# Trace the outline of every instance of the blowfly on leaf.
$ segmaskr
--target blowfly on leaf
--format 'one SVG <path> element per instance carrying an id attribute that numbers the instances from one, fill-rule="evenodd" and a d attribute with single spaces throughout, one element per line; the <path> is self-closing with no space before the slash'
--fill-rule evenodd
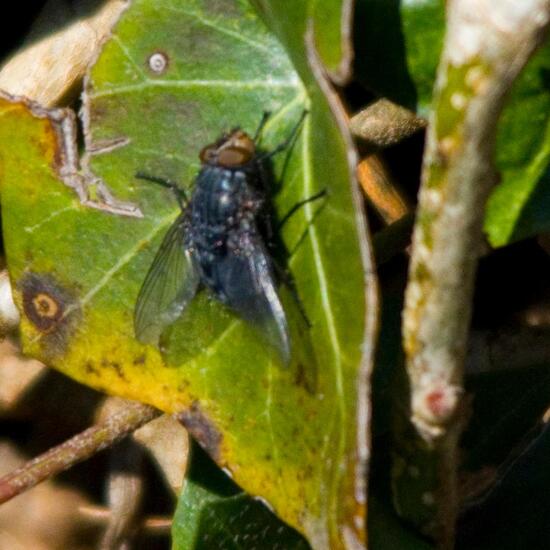
<path id="1" fill-rule="evenodd" d="M 285 365 L 290 362 L 291 349 L 287 318 L 277 291 L 274 262 L 259 228 L 258 217 L 264 214 L 268 189 L 265 164 L 271 157 L 287 148 L 293 142 L 305 115 L 305 111 L 287 139 L 269 153 L 258 153 L 257 142 L 269 115 L 265 114 L 253 138 L 239 128 L 225 134 L 200 152 L 201 167 L 190 198 L 175 183 L 139 172 L 136 177 L 154 182 L 172 189 L 180 205 L 181 213 L 166 234 L 141 288 L 135 308 L 134 323 L 136 337 L 142 342 L 157 344 L 164 328 L 176 321 L 192 300 L 201 284 L 210 290 L 215 297 L 243 319 L 260 330 L 277 351 Z"/>

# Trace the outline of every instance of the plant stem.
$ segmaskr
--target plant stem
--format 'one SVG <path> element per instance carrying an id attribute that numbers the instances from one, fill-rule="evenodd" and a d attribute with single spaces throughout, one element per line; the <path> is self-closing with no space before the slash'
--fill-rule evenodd
<path id="1" fill-rule="evenodd" d="M 0 504 L 7 501 L 47 479 L 90 457 L 100 451 L 116 443 L 130 433 L 161 414 L 158 410 L 148 405 L 129 401 L 127 406 L 101 423 L 90 428 L 28 462 L 24 465 L 0 479 Z"/>
<path id="2" fill-rule="evenodd" d="M 482 239 L 482 225 L 487 197 L 498 179 L 493 163 L 497 124 L 508 90 L 538 45 L 542 42 L 550 17 L 550 0 L 525 0 L 519 3 L 514 0 L 450 0 L 447 4 L 447 31 L 435 87 L 432 112 L 429 123 L 418 212 L 413 237 L 413 246 L 403 322 L 403 334 L 407 368 L 411 389 L 412 421 L 420 437 L 432 452 L 439 485 L 432 493 L 434 510 L 439 514 L 437 538 L 441 547 L 451 548 L 456 510 L 456 475 L 457 443 L 461 428 L 462 380 L 471 310 L 474 278 Z"/>

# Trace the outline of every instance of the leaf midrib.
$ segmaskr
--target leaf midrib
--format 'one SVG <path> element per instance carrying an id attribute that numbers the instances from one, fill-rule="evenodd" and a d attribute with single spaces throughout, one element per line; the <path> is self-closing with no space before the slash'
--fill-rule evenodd
<path id="1" fill-rule="evenodd" d="M 316 270 L 321 298 L 322 308 L 325 314 L 330 340 L 334 353 L 334 357 L 331 363 L 334 367 L 337 397 L 338 415 L 335 414 L 328 433 L 332 434 L 336 433 L 338 438 L 338 459 L 335 463 L 330 478 L 329 513 L 326 521 L 333 523 L 337 522 L 338 492 L 337 488 L 340 478 L 338 474 L 340 457 L 344 454 L 346 435 L 345 425 L 342 421 L 341 429 L 334 431 L 334 425 L 338 420 L 337 416 L 341 419 L 345 418 L 344 391 L 342 373 L 342 356 L 333 314 L 331 306 L 325 269 L 322 260 L 319 241 L 317 235 L 317 229 L 312 222 L 314 214 L 312 202 L 307 202 L 304 208 L 306 217 L 309 223 L 309 231 L 312 250 L 315 260 Z M 312 184 L 313 180 L 312 168 L 313 162 L 308 145 L 311 139 L 311 122 L 308 118 L 304 124 L 304 137 L 302 142 L 303 152 L 304 187 L 306 192 L 305 196 L 312 196 L 314 192 Z M 323 449 L 322 456 L 326 455 L 326 444 Z M 327 443 L 331 442 L 329 437 Z"/>

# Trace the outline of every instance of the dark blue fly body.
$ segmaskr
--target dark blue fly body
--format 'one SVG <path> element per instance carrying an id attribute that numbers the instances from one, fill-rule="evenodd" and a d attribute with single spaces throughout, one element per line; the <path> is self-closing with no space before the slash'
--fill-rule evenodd
<path id="1" fill-rule="evenodd" d="M 178 199 L 182 212 L 167 232 L 141 288 L 135 308 L 134 323 L 136 337 L 142 342 L 157 344 L 164 329 L 181 315 L 201 285 L 209 289 L 214 296 L 243 319 L 261 331 L 274 348 L 278 351 L 284 365 L 290 362 L 290 340 L 287 319 L 278 294 L 273 261 L 259 228 L 259 218 L 263 211 L 268 190 L 264 164 L 267 159 L 287 147 L 295 136 L 300 124 L 296 126 L 287 140 L 269 153 L 258 154 L 256 141 L 267 118 L 265 114 L 254 139 L 241 130 L 235 129 L 201 151 L 200 158 L 202 165 L 190 198 L 177 185 L 164 179 L 139 173 L 136 177 L 149 180 L 172 189 Z"/>

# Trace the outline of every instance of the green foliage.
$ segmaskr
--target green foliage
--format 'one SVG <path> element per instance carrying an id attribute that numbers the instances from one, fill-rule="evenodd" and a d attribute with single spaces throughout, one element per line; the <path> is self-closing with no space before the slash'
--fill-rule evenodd
<path id="1" fill-rule="evenodd" d="M 261 548 L 267 550 L 285 549 L 292 550 L 306 550 L 310 547 L 302 537 L 275 517 L 262 502 L 254 499 L 244 493 L 222 472 L 211 461 L 199 448 L 195 447 L 192 454 L 192 464 L 185 483 L 174 518 L 172 532 L 174 550 L 186 550 L 192 548 L 199 550 L 206 550 L 210 548 L 234 550 L 246 550 L 254 548 Z"/>
<path id="2" fill-rule="evenodd" d="M 85 207 L 60 176 L 63 152 L 54 118 L 28 105 L 0 99 L 1 196 L 4 245 L 15 297 L 22 312 L 21 338 L 25 351 L 81 382 L 113 394 L 150 403 L 167 412 L 183 411 L 190 431 L 218 464 L 231 472 L 239 488 L 197 450 L 174 520 L 174 548 L 309 548 L 302 532 L 314 548 L 346 548 L 343 533 L 361 536 L 355 520 L 364 513 L 364 503 L 356 500 L 356 473 L 366 465 L 358 460 L 357 435 L 369 421 L 356 405 L 363 349 L 373 345 L 371 333 L 365 337 L 365 281 L 344 143 L 308 63 L 305 40 L 308 31 L 328 71 L 336 75 L 347 64 L 345 29 L 341 23 L 346 0 L 163 0 L 133 0 L 87 77 L 83 99 L 86 168 L 105 182 L 115 197 L 139 207 L 144 217 L 131 218 Z M 279 289 L 291 327 L 292 361 L 286 368 L 258 332 L 201 290 L 183 316 L 162 335 L 161 349 L 136 342 L 132 322 L 137 294 L 165 232 L 180 211 L 168 191 L 133 177 L 139 170 L 175 181 L 190 193 L 198 170 L 200 149 L 236 124 L 253 134 L 264 111 L 272 111 L 261 145 L 269 151 L 286 137 L 305 109 L 309 112 L 293 149 L 274 159 L 273 172 L 278 184 L 270 200 L 279 221 L 302 200 L 324 189 L 327 197 L 298 210 L 279 231 L 286 264 L 311 327 L 306 326 L 294 296 L 284 285 Z M 489 200 L 484 230 L 495 247 L 550 230 L 550 43 L 546 43 L 531 61 L 513 89 L 499 125 L 496 163 L 503 177 Z M 436 486 L 439 480 L 419 478 L 415 464 L 423 464 L 424 456 L 406 434 L 408 393 L 401 371 L 400 327 L 404 279 L 385 281 L 382 326 L 373 397 L 376 442 L 393 462 L 393 488 L 374 478 L 369 511 L 370 548 L 431 548 L 399 519 L 390 503 L 390 492 L 400 514 L 422 529 L 434 516 L 427 488 Z M 427 116 L 444 33 L 443 0 L 359 0 L 355 26 L 357 79 L 374 92 Z M 465 435 L 463 464 L 467 477 L 495 467 L 545 410 L 548 381 L 544 367 L 515 376 L 508 373 L 470 378 L 468 389 L 477 396 L 473 406 L 476 422 Z M 524 478 L 544 510 L 547 478 L 520 465 L 508 472 L 507 483 L 519 491 Z M 535 526 L 502 529 L 497 543 L 483 540 L 478 548 L 503 547 L 519 533 L 536 545 Z M 507 506 L 508 518 L 519 518 L 530 496 L 523 490 L 516 506 Z M 542 436 L 533 445 L 538 459 L 548 447 Z M 404 423 L 396 435 L 395 410 Z M 398 441 L 386 441 L 390 430 Z"/>
<path id="3" fill-rule="evenodd" d="M 317 51 L 324 65 L 331 73 L 339 78 L 346 77 L 351 60 L 349 37 L 352 20 L 347 11 L 349 0 L 295 0 L 291 2 L 284 0 L 251 0 L 252 4 L 257 7 L 258 11 L 268 25 L 277 35 L 289 54 L 297 71 L 307 84 L 311 79 L 310 70 L 306 57 L 304 38 L 308 32 L 312 33 Z"/>
<path id="4" fill-rule="evenodd" d="M 533 58 L 515 83 L 500 122 L 497 143 L 496 163 L 501 175 L 501 183 L 494 190 L 488 204 L 485 227 L 490 243 L 497 247 L 550 230 L 550 54 L 550 45 L 548 41 Z M 419 112 L 426 117 L 432 98 L 432 90 L 445 30 L 444 3 L 440 0 L 416 0 L 404 2 L 380 0 L 360 0 L 356 28 L 361 30 L 357 35 L 356 65 L 359 79 L 374 92 Z"/>
<path id="5" fill-rule="evenodd" d="M 342 528 L 355 529 L 355 516 L 362 507 L 355 502 L 357 423 L 356 395 L 364 334 L 364 278 L 344 144 L 326 102 L 311 77 L 306 90 L 280 45 L 244 0 L 135 0 L 124 14 L 86 80 L 84 98 L 86 162 L 93 175 L 102 179 L 117 199 L 131 202 L 142 210 L 143 219 L 116 215 L 84 206 L 59 177 L 60 147 L 55 123 L 46 116 L 36 120 L 29 109 L 3 101 L 0 141 L 4 155 L 2 200 L 5 245 L 16 301 L 24 312 L 22 339 L 25 352 L 41 359 L 78 380 L 104 391 L 150 403 L 166 411 L 185 411 L 188 428 L 215 460 L 233 472 L 235 480 L 249 493 L 265 498 L 283 519 L 306 534 L 314 546 L 342 547 Z M 162 337 L 162 350 L 136 342 L 131 322 L 137 294 L 162 237 L 179 212 L 173 196 L 165 190 L 133 177 L 138 170 L 171 179 L 190 192 L 199 166 L 198 152 L 224 131 L 237 125 L 252 134 L 266 109 L 272 112 L 261 143 L 269 151 L 286 137 L 306 107 L 309 111 L 300 135 L 287 158 L 279 154 L 272 167 L 279 185 L 271 199 L 279 220 L 301 200 L 326 189 L 326 199 L 305 205 L 284 225 L 280 235 L 288 255 L 286 264 L 311 327 L 305 325 L 292 293 L 284 286 L 279 289 L 291 327 L 292 361 L 286 368 L 258 333 L 202 290 L 180 319 Z M 52 299 L 58 308 L 46 328 L 42 320 L 52 312 L 44 309 L 43 294 Z M 296 13 L 295 28 L 305 28 Z"/>

